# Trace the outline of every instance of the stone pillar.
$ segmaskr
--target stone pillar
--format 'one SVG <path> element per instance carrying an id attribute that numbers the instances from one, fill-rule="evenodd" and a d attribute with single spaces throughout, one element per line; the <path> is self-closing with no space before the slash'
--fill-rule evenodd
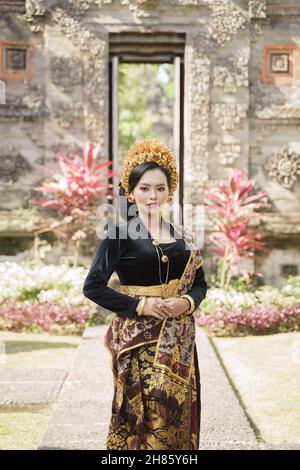
<path id="1" fill-rule="evenodd" d="M 192 32 L 187 34 L 187 39 L 185 53 L 185 106 L 184 110 L 185 120 L 185 128 L 184 135 L 185 141 L 184 164 L 184 204 L 195 204 L 201 202 L 201 186 L 208 180 L 208 161 L 209 153 L 208 149 L 209 137 L 209 120 L 210 90 L 209 82 L 210 78 L 210 60 L 205 49 L 205 41 L 202 34 L 196 32 Z"/>
<path id="2" fill-rule="evenodd" d="M 51 57 L 49 66 L 51 76 L 49 82 L 50 86 L 48 95 L 49 103 L 54 103 L 54 91 L 52 84 L 56 77 L 58 91 L 55 104 L 52 108 L 52 119 L 55 123 L 56 135 L 60 143 L 68 146 L 71 151 L 75 144 L 82 146 L 88 140 L 99 147 L 99 153 L 104 161 L 108 159 L 108 88 L 108 38 L 106 32 L 92 32 L 82 16 L 71 14 L 60 8 L 56 8 L 52 12 L 49 24 L 47 41 Z M 48 147 L 53 141 L 52 135 L 48 134 Z M 60 44 L 59 49 L 56 44 L 58 40 Z"/>
<path id="3" fill-rule="evenodd" d="M 247 2 L 236 0 L 237 1 L 225 2 L 217 1 L 212 3 L 212 18 L 211 29 L 213 44 L 211 78 L 210 140 L 209 178 L 213 185 L 217 181 L 227 181 L 232 174 L 234 168 L 241 168 L 247 177 L 249 173 L 249 123 L 248 119 L 249 101 L 248 71 L 250 55 L 250 32 Z"/>

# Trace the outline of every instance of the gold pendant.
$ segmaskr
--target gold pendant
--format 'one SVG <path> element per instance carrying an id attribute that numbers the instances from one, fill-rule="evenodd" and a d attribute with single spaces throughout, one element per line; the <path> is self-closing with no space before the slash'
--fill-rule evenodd
<path id="1" fill-rule="evenodd" d="M 168 257 L 165 255 L 164 254 L 161 258 L 162 262 L 165 263 L 168 261 Z"/>

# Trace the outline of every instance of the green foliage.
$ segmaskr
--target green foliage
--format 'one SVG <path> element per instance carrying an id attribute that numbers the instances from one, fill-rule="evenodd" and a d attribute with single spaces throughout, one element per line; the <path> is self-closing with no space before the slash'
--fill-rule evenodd
<path id="1" fill-rule="evenodd" d="M 137 140 L 145 138 L 159 138 L 155 125 L 160 118 L 159 112 L 157 108 L 157 102 L 159 102 L 159 108 L 164 108 L 163 113 L 172 113 L 173 101 L 173 65 L 169 64 L 120 64 L 119 69 L 119 91 L 118 95 L 119 111 L 119 154 L 121 158 L 127 151 L 130 146 Z"/>

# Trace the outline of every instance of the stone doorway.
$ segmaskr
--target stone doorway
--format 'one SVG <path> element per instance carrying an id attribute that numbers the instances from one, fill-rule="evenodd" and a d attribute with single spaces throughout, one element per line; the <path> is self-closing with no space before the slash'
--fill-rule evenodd
<path id="1" fill-rule="evenodd" d="M 183 205 L 183 196 L 184 166 L 183 162 L 184 150 L 184 55 L 186 39 L 185 34 L 175 33 L 110 33 L 109 38 L 109 157 L 113 162 L 113 170 L 118 172 L 123 157 L 120 148 L 120 130 L 119 126 L 120 120 L 119 85 L 120 69 L 123 64 L 133 64 L 138 65 L 147 64 L 158 65 L 163 64 L 172 68 L 173 101 L 172 108 L 171 143 L 163 139 L 166 144 L 170 144 L 174 150 L 179 172 L 179 187 L 174 196 L 174 200 L 176 207 Z M 113 186 L 114 194 L 118 194 L 119 177 L 113 177 L 110 182 Z M 174 220 L 178 217 L 174 212 Z M 160 138 L 159 134 L 154 136 Z"/>

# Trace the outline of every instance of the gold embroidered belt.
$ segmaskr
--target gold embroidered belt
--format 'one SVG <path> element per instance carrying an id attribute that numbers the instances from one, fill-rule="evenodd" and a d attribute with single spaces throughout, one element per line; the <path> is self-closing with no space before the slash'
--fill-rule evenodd
<path id="1" fill-rule="evenodd" d="M 180 280 L 178 279 L 174 279 L 165 284 L 145 286 L 133 285 L 120 285 L 120 293 L 135 296 L 152 296 L 150 297 L 156 296 L 164 298 L 175 296 Z"/>

